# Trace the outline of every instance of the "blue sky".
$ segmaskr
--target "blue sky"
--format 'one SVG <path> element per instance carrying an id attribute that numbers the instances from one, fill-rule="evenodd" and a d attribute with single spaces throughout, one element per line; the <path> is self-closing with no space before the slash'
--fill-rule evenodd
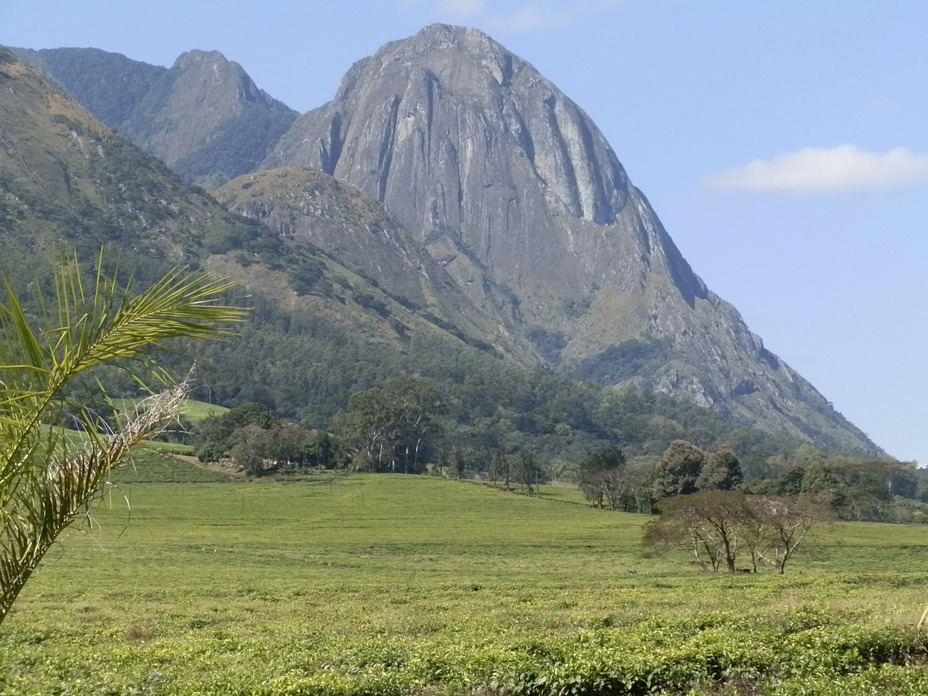
<path id="1" fill-rule="evenodd" d="M 185 49 L 216 49 L 240 63 L 262 89 L 302 112 L 328 101 L 348 67 L 388 41 L 407 37 L 433 21 L 476 26 L 539 69 L 591 115 L 609 140 L 634 183 L 643 190 L 692 267 L 717 294 L 734 304 L 767 346 L 812 382 L 839 410 L 893 456 L 928 464 L 925 262 L 928 258 L 928 40 L 928 4 L 920 0 L 868 1 L 573 0 L 365 0 L 336 2 L 179 0 L 145 3 L 135 0 L 0 0 L 0 44 L 29 47 L 93 46 L 155 64 L 170 65 Z"/>

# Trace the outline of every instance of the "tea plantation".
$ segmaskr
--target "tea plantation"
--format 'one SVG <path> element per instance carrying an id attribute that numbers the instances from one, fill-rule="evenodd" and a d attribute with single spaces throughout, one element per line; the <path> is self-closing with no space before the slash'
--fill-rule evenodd
<path id="1" fill-rule="evenodd" d="M 841 524 L 817 533 L 815 550 L 797 557 L 786 574 L 703 574 L 684 553 L 651 559 L 640 550 L 641 529 L 649 517 L 590 509 L 575 490 L 546 487 L 534 498 L 473 483 L 418 476 L 387 475 L 315 476 L 292 481 L 233 482 L 204 471 L 184 477 L 183 464 L 146 463 L 104 496 L 85 529 L 72 531 L 53 549 L 0 630 L 0 694 L 286 694 L 771 694 L 928 694 L 928 633 L 915 628 L 928 599 L 928 530 L 922 526 Z M 184 483 L 149 483 L 145 480 L 189 480 Z"/>

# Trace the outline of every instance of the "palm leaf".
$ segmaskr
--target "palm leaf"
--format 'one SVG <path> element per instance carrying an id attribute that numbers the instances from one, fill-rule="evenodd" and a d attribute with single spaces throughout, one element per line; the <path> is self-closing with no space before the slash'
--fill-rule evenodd
<path id="1" fill-rule="evenodd" d="M 44 326 L 37 331 L 9 282 L 3 281 L 7 304 L 0 306 L 0 544 L 0 622 L 58 533 L 74 521 L 97 495 L 111 470 L 123 462 L 133 445 L 159 431 L 172 420 L 188 388 L 187 381 L 170 387 L 146 402 L 116 433 L 101 432 L 93 413 L 65 398 L 64 388 L 77 376 L 99 364 L 125 358 L 140 361 L 146 373 L 163 382 L 166 377 L 148 356 L 149 349 L 173 338 L 213 338 L 230 332 L 224 325 L 244 318 L 244 309 L 220 304 L 219 297 L 232 285 L 206 275 L 175 270 L 136 296 L 131 294 L 131 281 L 120 291 L 115 274 L 105 274 L 102 253 L 98 261 L 92 293 L 86 292 L 77 260 L 69 256 L 56 273 L 54 314 L 43 310 Z M 71 406 L 86 437 L 79 447 L 67 437 L 60 421 L 63 404 Z"/>

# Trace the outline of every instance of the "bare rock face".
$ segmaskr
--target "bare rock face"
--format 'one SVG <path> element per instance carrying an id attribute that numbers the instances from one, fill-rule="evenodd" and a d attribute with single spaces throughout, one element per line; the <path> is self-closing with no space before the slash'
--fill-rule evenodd
<path id="1" fill-rule="evenodd" d="M 296 116 L 293 111 L 258 88 L 239 64 L 228 60 L 219 52 L 194 50 L 182 54 L 151 88 L 130 117 L 118 130 L 146 151 L 155 155 L 187 180 L 212 188 L 235 176 L 254 169 L 267 152 L 267 147 L 291 125 Z"/>
<path id="2" fill-rule="evenodd" d="M 247 174 L 230 181 L 214 192 L 214 197 L 229 210 L 267 225 L 284 237 L 311 243 L 365 277 L 402 304 L 442 327 L 453 327 L 457 335 L 478 345 L 489 345 L 500 354 L 526 366 L 537 365 L 532 348 L 521 335 L 508 333 L 472 304 L 446 272 L 409 234 L 382 205 L 355 188 L 317 170 L 287 167 Z"/>
<path id="3" fill-rule="evenodd" d="M 546 292 L 565 297 L 582 297 L 597 283 L 597 271 L 608 272 L 594 263 L 597 240 L 565 233 L 568 220 L 603 225 L 613 224 L 632 194 L 622 166 L 603 137 L 581 110 L 538 72 L 477 30 L 430 26 L 412 39 L 387 45 L 373 57 L 358 62 L 345 77 L 334 102 L 303 116 L 276 146 L 264 166 L 296 165 L 314 167 L 350 182 L 381 201 L 443 259 L 479 296 L 484 276 L 522 293 Z M 551 278 L 552 263 L 561 269 Z"/>
<path id="4" fill-rule="evenodd" d="M 746 326 L 735 309 L 708 290 L 677 249 L 643 195 L 632 184 L 603 135 L 581 109 L 527 63 L 477 30 L 433 24 L 407 40 L 393 42 L 354 65 L 344 78 L 333 101 L 298 118 L 263 163 L 264 168 L 291 166 L 315 168 L 351 183 L 387 206 L 481 309 L 513 333 L 521 332 L 554 367 L 615 384 L 632 382 L 693 401 L 737 420 L 833 445 L 875 450 L 868 438 L 841 417 L 815 389 L 770 352 Z M 625 364 L 633 352 L 643 367 L 630 377 Z"/>

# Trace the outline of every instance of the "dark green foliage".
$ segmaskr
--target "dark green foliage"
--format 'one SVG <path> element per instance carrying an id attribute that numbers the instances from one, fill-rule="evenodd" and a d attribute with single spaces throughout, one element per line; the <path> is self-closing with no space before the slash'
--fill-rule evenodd
<path id="1" fill-rule="evenodd" d="M 273 101 L 269 105 L 244 102 L 240 113 L 220 125 L 205 144 L 181 158 L 174 166 L 174 170 L 187 181 L 199 182 L 211 189 L 216 188 L 232 178 L 255 170 L 268 153 L 268 149 L 286 132 L 298 114 L 279 102 Z"/>
<path id="2" fill-rule="evenodd" d="M 532 453 L 528 450 L 522 448 L 512 465 L 513 469 L 514 478 L 520 485 L 523 491 L 531 494 L 533 491 L 533 487 L 542 481 L 542 471 L 538 466 Z"/>
<path id="3" fill-rule="evenodd" d="M 721 490 L 726 491 L 740 489 L 743 483 L 743 476 L 738 458 L 729 447 L 723 447 L 713 452 L 707 452 L 687 441 L 674 440 L 662 454 L 652 482 L 652 494 L 656 500 L 703 491 Z"/>
<path id="4" fill-rule="evenodd" d="M 489 479 L 494 485 L 500 482 L 502 482 L 508 490 L 510 478 L 510 463 L 505 453 L 501 449 L 496 449 L 490 454 L 487 474 Z"/>
<path id="5" fill-rule="evenodd" d="M 296 263 L 290 273 L 290 284 L 294 291 L 299 295 L 307 295 L 314 291 L 323 279 L 325 270 L 323 265 L 317 261 L 310 259 L 305 259 Z"/>
<path id="6" fill-rule="evenodd" d="M 618 447 L 611 447 L 606 449 L 591 453 L 581 460 L 579 467 L 579 484 L 587 499 L 599 507 L 603 507 L 604 501 L 608 502 L 611 509 L 619 509 L 627 484 L 625 468 L 626 464 L 624 453 Z"/>
<path id="7" fill-rule="evenodd" d="M 219 227 L 206 238 L 206 251 L 211 254 L 223 254 L 235 250 L 242 250 L 254 255 L 266 254 L 272 257 L 278 255 L 282 249 L 283 243 L 279 236 L 269 229 L 253 221 L 242 218 L 238 220 L 239 224 Z"/>
<path id="8" fill-rule="evenodd" d="M 658 368 L 666 364 L 670 354 L 670 341 L 661 339 L 649 338 L 645 339 L 630 339 L 608 349 L 597 355 L 581 361 L 570 373 L 581 379 L 587 379 L 606 384 L 615 384 L 634 377 L 648 377 Z"/>
<path id="9" fill-rule="evenodd" d="M 410 377 L 398 377 L 387 380 L 380 387 L 354 393 L 349 400 L 349 408 L 333 418 L 333 428 L 340 437 L 346 451 L 352 455 L 358 468 L 380 472 L 422 473 L 429 457 L 429 449 L 441 428 L 438 418 L 445 410 L 438 391 L 426 380 Z"/>
<path id="10" fill-rule="evenodd" d="M 198 460 L 211 463 L 229 457 L 235 465 L 252 476 L 260 476 L 267 472 L 295 473 L 305 469 L 332 468 L 336 462 L 335 444 L 328 433 L 311 430 L 280 418 L 264 405 L 255 403 L 246 403 L 223 414 L 205 419 L 195 431 Z"/>
<path id="11" fill-rule="evenodd" d="M 765 480 L 752 482 L 749 486 L 751 493 L 792 497 L 800 496 L 824 505 L 840 519 L 894 522 L 928 522 L 928 508 L 919 498 L 919 477 L 923 474 L 914 464 L 883 460 L 859 460 L 800 450 L 792 458 L 781 464 L 779 474 Z"/>
<path id="12" fill-rule="evenodd" d="M 725 447 L 707 455 L 696 482 L 696 487 L 700 490 L 739 490 L 743 483 L 743 476 L 738 458 L 730 448 Z"/>
<path id="13" fill-rule="evenodd" d="M 352 298 L 358 305 L 374 311 L 382 317 L 389 317 L 390 311 L 385 302 L 371 293 L 360 292 L 362 293 L 355 293 Z"/>
<path id="14" fill-rule="evenodd" d="M 550 362 L 555 363 L 559 360 L 561 351 L 567 345 L 567 341 L 563 334 L 559 332 L 537 327 L 528 331 L 526 335 L 529 341 L 533 344 L 540 355 Z"/>
<path id="15" fill-rule="evenodd" d="M 680 440 L 674 440 L 661 456 L 655 480 L 653 484 L 655 497 L 659 499 L 694 493 L 698 490 L 697 481 L 706 459 L 706 454 L 699 448 L 688 442 Z"/>

